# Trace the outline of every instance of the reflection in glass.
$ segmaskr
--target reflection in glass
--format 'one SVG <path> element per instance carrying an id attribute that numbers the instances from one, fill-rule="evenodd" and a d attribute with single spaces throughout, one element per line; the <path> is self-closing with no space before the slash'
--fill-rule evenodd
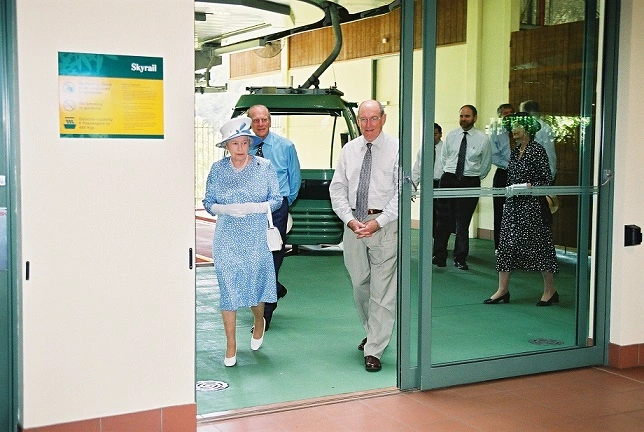
<path id="1" fill-rule="evenodd" d="M 554 280 L 560 302 L 551 307 L 535 307 L 542 295 L 544 282 L 540 272 L 513 271 L 510 284 L 511 302 L 485 306 L 482 301 L 495 291 L 499 284 L 496 262 L 494 234 L 494 197 L 505 197 L 506 190 L 492 181 L 497 167 L 493 166 L 478 190 L 450 190 L 449 195 L 439 195 L 439 200 L 461 197 L 480 197 L 470 228 L 469 271 L 453 267 L 454 235 L 449 240 L 446 267 L 433 266 L 431 293 L 431 333 L 430 338 L 432 366 L 543 351 L 583 347 L 592 340 L 592 312 L 594 291 L 592 287 L 593 201 L 590 192 L 596 150 L 591 132 L 594 118 L 593 100 L 584 95 L 594 94 L 596 64 L 585 60 L 594 56 L 588 49 L 597 50 L 587 42 L 595 39 L 588 31 L 579 2 L 571 9 L 566 9 L 561 2 L 548 2 L 545 17 L 536 16 L 543 11 L 511 8 L 508 2 L 495 2 L 498 7 L 494 14 L 482 13 L 480 22 L 470 15 L 462 19 L 469 25 L 480 29 L 480 36 L 468 33 L 464 44 L 437 45 L 436 96 L 435 101 L 436 121 L 443 126 L 445 134 L 458 127 L 458 107 L 473 102 L 471 95 L 455 86 L 456 82 L 477 82 L 480 89 L 476 105 L 480 113 L 474 126 L 490 135 L 499 132 L 502 123 L 496 110 L 503 102 L 532 113 L 549 132 L 552 150 L 550 159 L 554 185 L 535 189 L 528 193 L 549 198 L 558 271 Z M 482 60 L 476 65 L 480 78 L 468 73 L 468 63 L 461 59 L 482 53 Z M 428 227 L 431 215 L 419 214 L 418 226 Z M 538 137 L 544 147 L 549 146 L 544 137 Z M 512 29 L 505 34 L 498 32 L 501 28 Z M 424 168 L 423 175 L 429 175 L 430 169 Z"/>

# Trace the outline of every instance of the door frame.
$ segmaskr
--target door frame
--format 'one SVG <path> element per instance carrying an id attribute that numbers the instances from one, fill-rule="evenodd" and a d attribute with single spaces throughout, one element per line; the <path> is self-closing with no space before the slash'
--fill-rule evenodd
<path id="1" fill-rule="evenodd" d="M 17 430 L 19 401 L 18 400 L 18 382 L 20 362 L 18 355 L 19 337 L 17 330 L 18 316 L 18 280 L 16 275 L 20 270 L 18 255 L 18 224 L 14 216 L 18 201 L 17 185 L 18 181 L 18 152 L 17 79 L 16 14 L 15 0 L 9 0 L 0 4 L 0 118 L 6 119 L 0 139 L 4 160 L 0 165 L 0 175 L 4 176 L 5 185 L 0 186 L 0 207 L 7 207 L 7 250 L 8 266 L 7 270 L 0 270 L 0 336 L 0 387 L 2 391 L 0 398 L 0 430 Z"/>

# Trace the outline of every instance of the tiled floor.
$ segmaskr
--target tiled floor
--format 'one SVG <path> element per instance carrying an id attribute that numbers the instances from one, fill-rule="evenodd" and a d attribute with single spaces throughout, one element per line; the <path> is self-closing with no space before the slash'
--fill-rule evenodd
<path id="1" fill-rule="evenodd" d="M 427 431 L 579 431 L 644 431 L 644 367 L 619 370 L 604 368 L 587 368 L 522 377 L 422 392 L 390 392 L 386 395 L 370 395 L 345 401 L 320 400 L 295 406 L 283 405 L 258 409 L 252 416 L 247 412 L 227 415 L 217 420 L 199 423 L 198 432 L 236 432 L 345 431 L 349 432 L 374 431 L 382 432 Z"/>

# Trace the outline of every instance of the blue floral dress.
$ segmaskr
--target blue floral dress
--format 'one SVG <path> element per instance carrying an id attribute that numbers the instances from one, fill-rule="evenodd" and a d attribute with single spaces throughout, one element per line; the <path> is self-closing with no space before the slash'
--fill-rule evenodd
<path id="1" fill-rule="evenodd" d="M 250 214 L 240 217 L 222 214 L 218 216 L 215 226 L 213 245 L 213 255 L 215 270 L 220 290 L 220 310 L 234 311 L 241 307 L 255 306 L 260 302 L 276 302 L 276 281 L 272 253 L 268 248 L 266 235 L 267 223 L 266 212 Z M 269 201 L 272 212 L 280 207 L 282 202 L 275 170 L 267 159 L 252 156 L 251 162 L 239 172 L 234 169 L 228 156 L 212 165 L 207 181 L 205 196 L 203 200 L 204 207 L 210 214 L 212 204 L 228 204 Z"/>

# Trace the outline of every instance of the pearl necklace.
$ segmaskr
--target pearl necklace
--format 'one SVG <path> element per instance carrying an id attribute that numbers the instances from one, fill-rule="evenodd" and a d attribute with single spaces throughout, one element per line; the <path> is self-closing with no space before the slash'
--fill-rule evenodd
<path id="1" fill-rule="evenodd" d="M 236 167 L 233 162 L 232 157 L 230 160 L 231 165 L 233 169 L 235 172 L 239 172 L 245 168 L 248 164 L 250 157 L 250 156 L 248 153 L 243 163 L 240 167 Z"/>

